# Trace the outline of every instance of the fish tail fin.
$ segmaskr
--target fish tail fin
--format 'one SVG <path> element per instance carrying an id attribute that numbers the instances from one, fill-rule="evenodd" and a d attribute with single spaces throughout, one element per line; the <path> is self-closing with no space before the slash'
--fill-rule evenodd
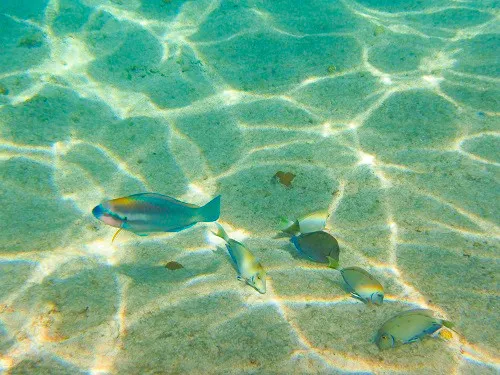
<path id="1" fill-rule="evenodd" d="M 442 322 L 443 326 L 444 326 L 451 329 L 454 328 L 454 324 L 451 322 L 447 320 L 442 320 Z"/>
<path id="2" fill-rule="evenodd" d="M 299 226 L 298 221 L 295 221 L 289 220 L 285 217 L 280 215 L 279 220 L 280 220 L 279 225 L 279 230 L 286 233 L 290 234 L 294 234 L 298 233 L 299 229 Z"/>
<path id="3" fill-rule="evenodd" d="M 455 328 L 455 324 L 453 322 L 446 320 L 443 319 L 442 322 L 443 326 L 447 328 L 456 333 L 456 334 L 460 336 L 461 334 Z"/>
<path id="4" fill-rule="evenodd" d="M 218 220 L 220 216 L 220 203 L 221 197 L 222 196 L 218 195 L 205 205 L 199 209 L 200 213 L 201 221 L 206 222 L 212 222 Z"/>
<path id="5" fill-rule="evenodd" d="M 285 217 L 284 216 L 280 216 L 279 219 L 279 227 L 282 231 L 282 229 L 286 229 L 289 225 L 293 224 L 293 222 L 289 220 Z"/>
<path id="6" fill-rule="evenodd" d="M 442 320 L 442 322 L 443 326 L 452 330 L 453 331 L 458 333 L 455 329 L 455 324 L 453 322 L 446 320 Z"/>
<path id="7" fill-rule="evenodd" d="M 329 256 L 327 256 L 328 262 L 328 267 L 334 269 L 338 269 L 339 265 L 339 261 Z"/>
<path id="8" fill-rule="evenodd" d="M 229 237 L 220 223 L 215 223 L 217 227 L 217 229 L 216 231 L 212 231 L 213 234 L 223 239 L 227 242 L 228 242 L 230 238 Z"/>

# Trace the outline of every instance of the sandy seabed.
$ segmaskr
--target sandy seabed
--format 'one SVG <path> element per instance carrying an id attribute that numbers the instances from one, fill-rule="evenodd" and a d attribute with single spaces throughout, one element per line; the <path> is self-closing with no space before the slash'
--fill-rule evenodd
<path id="1" fill-rule="evenodd" d="M 0 2 L 0 169 L 1 176 L 0 309 L 0 373 L 10 374 L 440 374 L 497 374 L 500 369 L 499 218 L 499 6 L 497 1 L 406 0 L 286 0 L 162 0 L 4 0 Z M 239 281 L 221 242 L 210 234 L 213 224 L 200 224 L 183 232 L 142 237 L 122 232 L 112 245 L 113 229 L 91 217 L 91 209 L 102 200 L 150 190 L 202 205 L 222 193 L 221 222 L 232 236 L 246 243 L 268 272 L 268 291 L 264 296 Z M 382 307 L 369 307 L 346 294 L 339 273 L 300 258 L 287 238 L 275 238 L 280 216 L 292 218 L 326 208 L 330 213 L 327 230 L 339 240 L 341 266 L 363 266 L 385 285 L 386 297 Z M 447 339 L 440 336 L 381 352 L 372 341 L 380 324 L 398 312 L 415 307 L 429 308 L 455 323 L 457 332 Z M 278 170 L 296 175 L 289 188 L 272 179 Z M 170 260 L 184 265 L 180 270 L 164 268 Z"/>

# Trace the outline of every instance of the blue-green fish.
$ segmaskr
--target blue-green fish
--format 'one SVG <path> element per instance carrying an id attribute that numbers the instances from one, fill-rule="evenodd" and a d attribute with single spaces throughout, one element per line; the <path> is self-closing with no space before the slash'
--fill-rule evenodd
<path id="1" fill-rule="evenodd" d="M 262 294 L 266 293 L 266 273 L 261 265 L 247 247 L 241 243 L 233 239 L 229 238 L 226 232 L 220 224 L 216 223 L 218 231 L 213 233 L 217 236 L 225 240 L 227 249 L 231 258 L 234 263 L 238 273 L 238 279 L 243 280 Z"/>
<path id="2" fill-rule="evenodd" d="M 345 282 L 349 288 L 352 296 L 366 303 L 372 303 L 376 305 L 380 305 L 383 303 L 384 293 L 383 287 L 377 279 L 369 273 L 363 269 L 358 267 L 347 267 L 339 270 Z"/>
<path id="3" fill-rule="evenodd" d="M 95 217 L 108 225 L 133 232 L 139 235 L 146 235 L 153 232 L 176 232 L 190 227 L 199 222 L 211 222 L 217 220 L 220 215 L 220 195 L 216 197 L 204 206 L 200 207 L 196 205 L 182 202 L 171 197 L 155 193 L 141 193 L 111 200 L 102 203 L 94 208 L 92 212 Z"/>
<path id="4" fill-rule="evenodd" d="M 385 322 L 379 330 L 376 337 L 375 341 L 380 350 L 414 342 L 419 340 L 425 336 L 432 334 L 444 326 L 452 328 L 453 324 L 445 320 L 435 318 L 432 311 L 424 309 L 416 309 L 402 312 Z"/>
<path id="5" fill-rule="evenodd" d="M 313 261 L 321 263 L 328 263 L 328 266 L 332 268 L 337 268 L 339 260 L 339 246 L 337 240 L 329 234 L 323 231 L 317 231 L 315 232 L 307 233 L 292 237 L 291 241 L 295 246 L 300 254 Z"/>

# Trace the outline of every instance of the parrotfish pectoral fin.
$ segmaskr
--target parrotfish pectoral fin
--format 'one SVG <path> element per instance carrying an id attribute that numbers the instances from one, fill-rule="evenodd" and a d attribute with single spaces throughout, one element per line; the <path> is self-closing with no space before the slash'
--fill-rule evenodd
<path id="1" fill-rule="evenodd" d="M 221 195 L 218 195 L 204 206 L 200 208 L 199 207 L 200 221 L 207 222 L 212 222 L 218 220 L 220 216 L 220 205 Z"/>
<path id="2" fill-rule="evenodd" d="M 119 233 L 123 228 L 119 228 L 115 233 L 112 238 L 112 240 L 111 242 L 112 244 Z"/>
<path id="3" fill-rule="evenodd" d="M 338 269 L 339 265 L 339 262 L 335 259 L 329 256 L 327 256 L 328 262 L 328 267 L 334 269 Z"/>

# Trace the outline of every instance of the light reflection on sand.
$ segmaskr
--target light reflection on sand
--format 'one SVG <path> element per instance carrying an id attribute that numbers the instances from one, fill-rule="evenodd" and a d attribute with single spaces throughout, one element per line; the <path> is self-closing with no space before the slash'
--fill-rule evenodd
<path id="1" fill-rule="evenodd" d="M 187 2 L 171 22 L 148 18 L 138 12 L 107 4 L 96 7 L 94 11 L 108 14 L 118 21 L 131 23 L 143 29 L 156 39 L 161 47 L 161 62 L 180 56 L 184 48 L 190 50 L 203 65 L 216 93 L 177 108 L 163 108 L 146 93 L 133 91 L 95 80 L 88 70 L 97 57 L 89 49 L 84 38 L 76 34 L 59 38 L 51 24 L 62 9 L 58 0 L 50 0 L 43 24 L 9 15 L 13 21 L 34 27 L 44 32 L 50 48 L 50 57 L 26 72 L 37 81 L 21 92 L 8 96 L 6 106 L 20 106 L 36 97 L 49 85 L 70 89 L 80 97 L 103 103 L 121 120 L 141 116 L 168 120 L 171 147 L 184 142 L 194 149 L 206 178 L 197 178 L 189 163 L 178 160 L 179 167 L 190 182 L 182 198 L 201 204 L 216 193 L 220 181 L 257 166 L 274 166 L 277 161 L 258 159 L 267 152 L 278 153 L 310 142 L 312 148 L 317 139 L 349 135 L 352 142 L 339 141 L 358 161 L 345 167 L 347 173 L 332 168 L 327 161 L 306 161 L 303 165 L 318 167 L 330 175 L 339 177 L 339 187 L 327 206 L 332 216 L 327 228 L 338 238 L 343 250 L 350 252 L 350 257 L 379 272 L 400 289 L 386 295 L 386 304 L 432 309 L 444 318 L 449 318 L 446 307 L 428 302 L 428 297 L 406 279 L 405 270 L 398 265 L 398 246 L 412 243 L 400 238 L 400 227 L 388 191 L 402 182 L 393 171 L 415 174 L 427 173 L 418 167 L 386 162 L 376 154 L 362 148 L 359 133 L 367 121 L 393 96 L 409 91 L 424 90 L 443 99 L 459 111 L 475 110 L 442 90 L 443 84 L 481 88 L 482 82 L 498 84 L 498 78 L 455 71 L 459 49 L 447 48 L 421 60 L 418 70 L 392 73 L 382 71 L 370 61 L 372 47 L 354 34 L 361 47 L 361 61 L 346 70 L 306 78 L 276 94 L 254 92 L 232 87 L 204 57 L 200 48 L 231 42 L 259 30 L 238 32 L 217 40 L 194 42 L 190 38 L 220 5 L 221 1 L 206 1 L 200 6 Z M 254 309 L 266 308 L 275 309 L 298 343 L 289 357 L 292 361 L 298 357 L 314 357 L 329 368 L 341 371 L 402 372 L 407 370 L 396 364 L 374 360 L 368 351 L 363 357 L 315 345 L 293 313 L 305 305 L 332 307 L 360 304 L 345 294 L 327 297 L 303 294 L 281 295 L 276 291 L 283 289 L 272 277 L 281 271 L 318 272 L 333 280 L 333 272 L 317 265 L 295 260 L 292 265 L 276 262 L 266 268 L 269 276 L 267 293 L 262 296 L 237 281 L 230 267 L 223 268 L 228 274 L 213 271 L 192 275 L 178 283 L 176 291 L 143 303 L 141 308 L 129 309 L 128 298 L 133 282 L 132 278 L 120 272 L 119 267 L 130 260 L 120 251 L 141 244 L 175 241 L 187 233 L 159 235 L 144 239 L 125 235 L 112 245 L 110 240 L 111 229 L 81 240 L 70 231 L 65 235 L 68 246 L 48 253 L 37 251 L 0 254 L 0 263 L 16 260 L 29 260 L 37 264 L 23 283 L 1 300 L 0 314 L 14 343 L 0 357 L 0 371 L 9 371 L 26 358 L 46 352 L 91 374 L 117 373 L 117 359 L 125 347 L 128 329 L 168 308 L 181 307 L 187 301 L 218 295 L 230 295 L 241 300 L 243 307 L 223 319 L 216 317 L 208 329 L 213 331 Z M 290 127 L 286 124 L 248 124 L 243 121 L 235 122 L 242 133 L 264 130 L 301 134 L 309 139 L 278 140 L 250 147 L 232 164 L 222 171 L 212 170 L 203 148 L 176 125 L 176 121 L 190 115 L 204 114 L 210 110 L 231 110 L 239 105 L 274 99 L 283 101 L 320 121 L 318 126 Z M 15 305 L 34 285 L 41 284 L 72 261 L 84 257 L 113 270 L 117 293 L 113 314 L 107 322 L 93 328 L 102 335 L 78 331 L 70 338 L 57 332 L 61 312 L 52 301 L 30 310 Z M 336 211 L 349 194 L 349 180 L 361 168 L 368 168 L 378 181 L 380 191 L 386 194 L 380 203 L 383 208 L 389 244 L 388 257 L 383 261 L 377 261 L 356 244 L 350 244 L 342 230 L 333 225 Z M 134 180 L 143 190 L 150 190 L 147 176 L 108 146 L 73 136 L 46 146 L 29 145 L 3 139 L 0 148 L 0 160 L 20 157 L 54 168 L 56 177 L 76 168 L 63 158 L 78 146 L 94 147 L 102 157 L 114 166 L 116 175 Z M 302 90 L 360 72 L 377 78 L 381 85 L 363 99 L 374 99 L 354 116 L 333 120 L 319 107 L 301 100 L 298 95 Z M 354 14 L 376 26 L 384 26 L 388 33 L 419 36 L 424 39 L 436 38 L 403 22 L 406 15 L 433 14 L 461 6 L 457 4 L 418 11 L 391 13 L 368 8 L 354 1 L 344 0 L 342 4 Z M 434 220 L 427 221 L 441 230 L 454 232 L 464 237 L 500 239 L 500 232 L 497 224 L 431 191 L 418 189 L 419 193 L 447 207 L 477 225 L 477 231 Z M 465 360 L 499 370 L 500 362 L 496 355 L 454 333 L 453 338 L 442 343 L 455 354 L 456 374 Z M 85 189 L 71 193 L 61 193 L 61 198 L 72 201 L 81 212 L 89 212 L 93 204 L 105 198 L 106 189 L 89 172 L 83 171 Z M 268 251 L 286 246 L 283 241 L 270 239 L 273 229 L 258 234 L 223 222 L 230 236 L 240 241 L 260 240 Z M 460 154 L 473 162 L 492 167 L 500 165 L 463 149 L 463 142 L 488 134 L 497 138 L 500 133 L 493 131 L 460 135 L 447 151 Z M 251 7 L 269 32 L 300 40 L 311 34 L 292 32 L 281 28 L 270 12 Z M 177 256 L 193 257 L 210 254 L 224 243 L 206 230 L 206 245 L 185 246 Z M 492 21 L 456 31 L 452 38 L 442 38 L 447 44 L 472 38 L 485 33 L 499 18 L 496 14 Z M 79 339 L 92 336 L 93 347 L 83 351 Z M 15 71 L 0 74 L 0 78 L 17 77 L 26 71 Z M 55 178 L 57 189 L 63 188 L 64 180 Z M 421 371 L 420 365 L 412 364 L 409 369 Z M 340 33 L 320 33 L 319 35 L 344 35 Z M 498 116 L 498 112 L 489 111 L 488 116 Z M 476 84 L 461 82 L 462 77 Z M 141 150 L 129 150 L 134 156 Z"/>

